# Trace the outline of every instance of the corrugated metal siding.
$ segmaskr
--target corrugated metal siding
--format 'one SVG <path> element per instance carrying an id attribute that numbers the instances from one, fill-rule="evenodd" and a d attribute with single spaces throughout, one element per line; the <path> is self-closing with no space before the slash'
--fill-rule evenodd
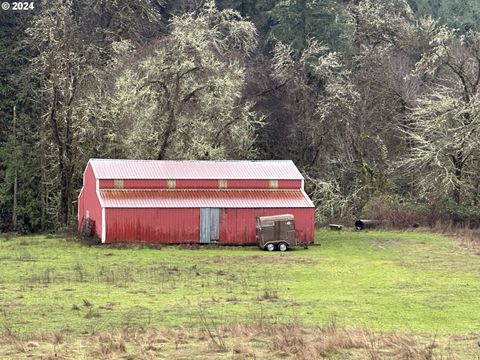
<path id="1" fill-rule="evenodd" d="M 123 185 L 124 189 L 167 189 L 167 180 L 163 179 L 125 179 Z M 187 179 L 176 180 L 176 189 L 218 189 L 219 185 L 218 180 L 204 179 L 193 180 Z M 227 189 L 269 189 L 269 180 L 239 179 L 231 179 L 227 181 Z M 278 180 L 278 189 L 301 189 L 301 180 Z M 99 183 L 101 189 L 115 189 L 115 183 L 114 179 L 101 179 Z"/>
<path id="2" fill-rule="evenodd" d="M 133 242 L 172 243 L 200 243 L 200 209 L 106 209 L 106 221 L 107 225 L 106 236 L 106 242 L 110 243 L 122 241 Z M 278 215 L 288 213 L 294 215 L 299 242 L 313 242 L 314 236 L 314 209 L 293 209 L 220 209 L 219 243 L 242 244 L 252 244 L 256 243 L 255 234 L 255 220 L 257 216 Z"/>
<path id="3" fill-rule="evenodd" d="M 264 190 L 162 190 L 145 191 L 137 190 L 101 190 L 100 193 L 105 207 L 110 208 L 207 208 L 211 207 L 224 208 L 306 208 L 313 207 L 309 199 L 299 190 Z"/>
<path id="4" fill-rule="evenodd" d="M 302 181 L 300 180 L 278 180 L 278 188 L 281 189 L 301 189 L 302 187 Z"/>
<path id="5" fill-rule="evenodd" d="M 298 241 L 301 243 L 313 243 L 314 239 L 314 209 L 298 209 L 293 208 L 287 209 L 222 209 L 220 217 L 220 243 L 237 243 L 252 244 L 256 243 L 256 237 L 255 220 L 257 216 L 265 216 L 286 214 L 286 213 L 294 215 L 295 219 L 295 224 L 298 235 Z"/>
<path id="6" fill-rule="evenodd" d="M 202 179 L 194 180 L 182 179 L 178 179 L 176 182 L 176 188 L 179 189 L 218 189 L 218 180 L 216 179 Z"/>
<path id="7" fill-rule="evenodd" d="M 82 219 L 86 217 L 87 210 L 89 211 L 90 219 L 95 221 L 95 225 L 94 232 L 97 237 L 101 238 L 102 212 L 100 203 L 96 193 L 96 180 L 93 173 L 92 167 L 88 165 L 85 172 L 83 180 L 83 189 L 79 197 L 78 202 L 78 228 L 80 228 L 81 223 Z"/>
<path id="8" fill-rule="evenodd" d="M 154 179 L 145 179 L 140 180 L 132 179 L 123 180 L 123 189 L 163 189 L 167 188 L 167 180 L 163 179 L 156 180 Z M 101 179 L 99 182 L 100 189 L 115 189 L 115 179 Z"/>
<path id="9" fill-rule="evenodd" d="M 114 180 L 115 179 L 100 179 L 99 181 L 99 185 L 100 189 L 115 189 Z"/>
<path id="10" fill-rule="evenodd" d="M 140 242 L 163 243 L 199 243 L 199 209 L 106 209 L 106 243 L 121 242 Z"/>
<path id="11" fill-rule="evenodd" d="M 228 189 L 269 189 L 269 180 L 249 180 L 237 179 L 228 180 Z M 301 180 L 278 180 L 278 189 L 300 189 L 302 184 Z"/>
<path id="12" fill-rule="evenodd" d="M 98 179 L 217 179 L 265 179 L 302 180 L 303 177 L 292 161 L 288 160 L 272 161 L 158 161 L 136 160 L 111 160 L 91 159 L 90 162 Z"/>

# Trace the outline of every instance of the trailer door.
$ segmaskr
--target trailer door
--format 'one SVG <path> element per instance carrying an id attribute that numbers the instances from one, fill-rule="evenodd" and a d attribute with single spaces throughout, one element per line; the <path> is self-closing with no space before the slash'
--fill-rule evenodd
<path id="1" fill-rule="evenodd" d="M 217 208 L 200 208 L 200 243 L 208 243 L 215 242 L 219 240 L 219 228 L 220 210 Z"/>

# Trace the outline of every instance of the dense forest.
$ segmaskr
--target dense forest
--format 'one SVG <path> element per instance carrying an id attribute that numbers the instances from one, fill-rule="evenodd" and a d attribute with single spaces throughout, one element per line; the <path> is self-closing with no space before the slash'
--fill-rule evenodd
<path id="1" fill-rule="evenodd" d="M 292 159 L 306 177 L 306 189 L 316 204 L 318 223 L 364 215 L 390 220 L 396 227 L 449 221 L 461 226 L 478 226 L 480 193 L 480 3 L 476 0 L 287 0 L 134 0 L 35 0 L 33 11 L 0 11 L 0 231 L 35 232 L 67 228 L 76 222 L 76 200 L 82 184 L 82 174 L 89 158 L 194 159 Z"/>

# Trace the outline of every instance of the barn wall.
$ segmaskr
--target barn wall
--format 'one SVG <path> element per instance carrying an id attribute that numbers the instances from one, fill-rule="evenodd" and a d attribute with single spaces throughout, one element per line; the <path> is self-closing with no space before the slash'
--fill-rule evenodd
<path id="1" fill-rule="evenodd" d="M 106 243 L 126 241 L 130 242 L 171 243 L 195 243 L 199 242 L 199 209 L 177 209 L 159 208 L 147 209 L 139 208 L 135 209 L 107 208 L 105 213 L 106 223 Z"/>
<path id="2" fill-rule="evenodd" d="M 96 180 L 91 164 L 89 163 L 85 171 L 83 181 L 83 186 L 78 201 L 78 226 L 79 230 L 83 218 L 86 218 L 86 214 L 87 210 L 89 211 L 90 219 L 95 221 L 95 225 L 94 232 L 97 237 L 101 239 L 102 221 L 102 211 L 100 203 L 96 191 Z"/>
<path id="3" fill-rule="evenodd" d="M 123 242 L 179 243 L 199 243 L 200 209 L 130 209 L 108 208 L 105 215 L 106 221 L 106 243 Z M 310 208 L 287 209 L 283 208 L 265 209 L 238 209 L 231 208 L 220 210 L 220 243 L 230 243 L 255 244 L 255 217 L 260 216 L 276 215 L 289 213 L 294 215 L 299 242 L 313 242 L 314 236 L 314 210 Z"/>
<path id="4" fill-rule="evenodd" d="M 163 189 L 167 188 L 167 181 L 164 179 L 144 179 L 140 180 L 132 179 L 123 179 L 123 188 L 128 189 Z M 99 185 L 100 189 L 115 189 L 115 179 L 101 179 Z"/>
<path id="5" fill-rule="evenodd" d="M 269 180 L 228 180 L 228 188 L 233 189 L 269 189 Z M 301 180 L 278 180 L 278 189 L 300 189 L 302 184 Z"/>
<path id="6" fill-rule="evenodd" d="M 123 189 L 167 189 L 167 180 L 163 179 L 123 179 Z M 218 180 L 198 179 L 199 180 L 185 179 L 176 179 L 176 189 L 218 189 Z M 269 180 L 228 180 L 228 189 L 269 189 Z M 278 189 L 300 189 L 302 184 L 301 180 L 278 180 Z M 115 179 L 101 179 L 99 184 L 101 189 L 115 189 Z"/>
<path id="7" fill-rule="evenodd" d="M 218 180 L 214 179 L 204 179 L 198 180 L 184 179 L 177 179 L 176 182 L 176 188 L 179 189 L 218 189 Z"/>
<path id="8" fill-rule="evenodd" d="M 295 224 L 298 235 L 298 242 L 307 243 L 313 242 L 314 238 L 314 208 L 293 208 L 295 209 L 281 208 L 253 209 L 221 209 L 220 220 L 220 242 L 225 243 L 243 243 L 247 244 L 256 242 L 256 225 L 255 221 L 257 216 L 265 216 L 285 214 L 293 214 L 295 218 Z"/>
<path id="9" fill-rule="evenodd" d="M 302 187 L 302 181 L 300 180 L 278 180 L 278 188 L 281 189 L 301 189 Z"/>

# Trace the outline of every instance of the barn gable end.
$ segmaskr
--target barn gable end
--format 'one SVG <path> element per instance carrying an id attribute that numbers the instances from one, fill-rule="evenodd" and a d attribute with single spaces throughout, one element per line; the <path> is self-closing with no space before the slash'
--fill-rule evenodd
<path id="1" fill-rule="evenodd" d="M 79 231 L 83 220 L 88 218 L 94 221 L 93 234 L 100 239 L 102 238 L 102 226 L 104 222 L 102 220 L 102 208 L 99 195 L 97 190 L 98 182 L 95 176 L 93 168 L 90 162 L 89 162 L 84 172 L 82 188 L 78 198 L 78 221 Z"/>

